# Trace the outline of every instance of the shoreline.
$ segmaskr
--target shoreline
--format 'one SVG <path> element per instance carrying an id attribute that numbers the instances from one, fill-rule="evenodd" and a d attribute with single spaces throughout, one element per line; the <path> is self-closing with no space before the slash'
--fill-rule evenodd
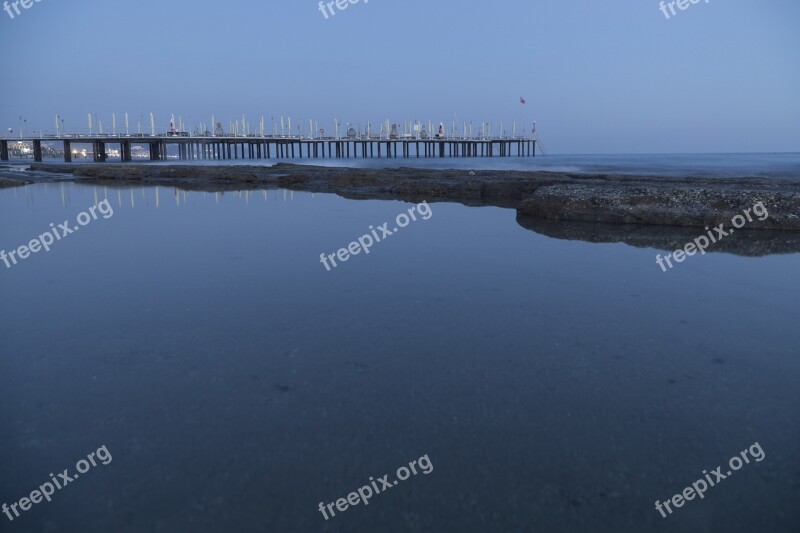
<path id="1" fill-rule="evenodd" d="M 708 252 L 752 256 L 800 252 L 800 180 L 761 178 L 685 178 L 534 171 L 478 170 L 439 170 L 404 168 L 375 169 L 311 166 L 282 163 L 271 166 L 202 166 L 170 165 L 148 166 L 132 164 L 81 165 L 37 163 L 30 166 L 26 178 L 16 184 L 69 181 L 73 183 L 125 188 L 133 186 L 168 186 L 189 191 L 210 192 L 285 189 L 296 191 L 333 194 L 352 200 L 380 199 L 413 202 L 454 202 L 469 206 L 492 206 L 516 210 L 519 227 L 553 238 L 598 243 L 624 243 L 631 246 L 675 250 L 704 232 L 704 228 L 730 222 L 733 217 L 761 201 L 768 209 L 770 216 L 763 221 L 755 218 L 740 231 L 722 241 Z"/>
<path id="2" fill-rule="evenodd" d="M 0 189 L 16 187 L 23 186 L 28 184 L 35 183 L 30 180 L 24 180 L 4 177 L 0 177 Z"/>
<path id="3" fill-rule="evenodd" d="M 767 178 L 669 178 L 646 176 L 529 171 L 481 170 L 474 171 L 407 168 L 371 169 L 311 166 L 281 163 L 271 166 L 193 166 L 181 165 L 147 166 L 128 164 L 74 166 L 67 164 L 34 163 L 29 170 L 45 173 L 70 174 L 77 182 L 115 186 L 138 185 L 167 185 L 190 190 L 215 190 L 281 188 L 292 190 L 335 194 L 352 199 L 382 199 L 448 201 L 472 205 L 486 205 L 515 208 L 520 215 L 558 221 L 593 222 L 597 223 L 703 227 L 729 220 L 761 200 L 769 209 L 770 217 L 765 221 L 754 220 L 747 229 L 800 230 L 800 180 L 776 180 Z"/>

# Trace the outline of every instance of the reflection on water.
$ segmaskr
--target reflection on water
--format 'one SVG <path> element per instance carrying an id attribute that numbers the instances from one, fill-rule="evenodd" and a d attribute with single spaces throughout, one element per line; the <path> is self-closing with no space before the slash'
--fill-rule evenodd
<path id="1" fill-rule="evenodd" d="M 633 224 L 611 224 L 569 221 L 558 221 L 519 215 L 516 220 L 522 227 L 552 238 L 583 241 L 593 243 L 623 243 L 631 246 L 645 248 L 655 248 L 669 251 L 681 249 L 688 243 L 704 233 L 702 229 L 697 227 L 664 226 Z M 724 252 L 738 255 L 755 256 L 796 253 L 800 252 L 800 232 L 768 230 L 749 230 L 745 228 L 718 241 L 704 251 L 708 254 Z"/>
<path id="2" fill-rule="evenodd" d="M 149 206 L 151 200 L 157 209 L 160 205 L 160 197 L 163 191 L 170 190 L 177 207 L 188 204 L 190 196 L 201 196 L 205 198 L 213 196 L 215 204 L 219 205 L 220 198 L 225 198 L 226 191 L 212 192 L 201 192 L 181 190 L 176 187 L 135 187 L 115 188 L 111 190 L 107 187 L 92 187 L 94 205 L 103 200 L 116 200 L 117 207 L 123 207 L 123 195 L 129 199 L 131 209 L 136 207 L 136 193 L 141 192 L 141 201 L 145 206 Z M 268 204 L 270 193 L 274 201 L 294 201 L 294 191 L 280 189 L 282 190 L 238 191 L 229 191 L 228 194 L 234 198 L 243 200 L 248 205 L 253 198 Z M 63 208 L 71 205 L 70 191 L 75 187 L 67 182 L 61 182 L 56 185 L 60 188 L 61 204 Z M 18 193 L 24 195 L 27 188 L 29 193 L 38 187 L 29 185 L 14 190 L 16 198 Z M 45 183 L 41 185 L 46 193 L 48 187 L 55 186 Z M 308 193 L 311 198 L 315 197 L 317 193 Z M 29 196 L 32 202 L 33 196 Z"/>
<path id="3" fill-rule="evenodd" d="M 11 249 L 107 197 L 115 206 L 115 215 L 0 273 L 0 409 L 4 425 L 0 435 L 0 501 L 15 501 L 101 444 L 113 451 L 114 461 L 25 514 L 20 531 L 591 531 L 595 532 L 792 531 L 800 519 L 796 504 L 800 449 L 798 381 L 798 254 L 751 257 L 709 253 L 664 274 L 655 266 L 652 249 L 551 238 L 547 227 L 521 228 L 513 210 L 437 203 L 430 221 L 408 227 L 368 254 L 327 273 L 318 258 L 411 206 L 397 201 L 353 201 L 329 195 L 281 191 L 207 193 L 161 188 L 116 189 L 52 183 L 0 191 L 0 248 Z M 317 503 L 340 497 L 424 453 L 436 468 L 423 482 L 400 486 L 325 523 Z M 653 507 L 756 441 L 767 455 L 665 519 Z"/>

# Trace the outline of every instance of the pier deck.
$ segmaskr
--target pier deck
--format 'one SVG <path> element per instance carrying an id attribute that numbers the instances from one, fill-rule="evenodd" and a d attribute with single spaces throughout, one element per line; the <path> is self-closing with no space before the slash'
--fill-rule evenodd
<path id="1" fill-rule="evenodd" d="M 178 160 L 299 159 L 399 158 L 490 157 L 534 157 L 536 153 L 536 140 L 528 138 L 435 138 L 431 139 L 319 138 L 243 136 L 197 137 L 130 135 L 64 135 L 62 136 L 30 137 L 18 139 L 0 139 L 0 160 L 9 161 L 9 143 L 31 143 L 33 147 L 33 159 L 38 162 L 42 162 L 42 143 L 63 143 L 64 162 L 71 162 L 73 145 L 91 144 L 94 162 L 108 161 L 107 146 L 119 146 L 120 159 L 124 162 L 132 161 L 132 146 L 149 146 L 149 161 L 167 160 L 168 148 L 172 146 L 176 147 Z"/>

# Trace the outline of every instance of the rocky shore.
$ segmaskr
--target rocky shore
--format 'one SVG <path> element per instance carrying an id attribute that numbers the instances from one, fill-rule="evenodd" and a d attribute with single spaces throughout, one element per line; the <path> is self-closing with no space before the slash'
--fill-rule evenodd
<path id="1" fill-rule="evenodd" d="M 526 171 L 398 169 L 360 169 L 282 164 L 272 166 L 207 166 L 120 164 L 95 165 L 33 164 L 30 169 L 37 175 L 107 186 L 166 185 L 189 190 L 216 191 L 284 188 L 292 190 L 335 194 L 352 199 L 395 199 L 414 202 L 425 200 L 456 202 L 472 206 L 489 205 L 516 209 L 521 226 L 559 238 L 577 238 L 594 242 L 626 242 L 635 246 L 652 246 L 674 249 L 702 233 L 705 226 L 729 225 L 732 218 L 761 201 L 770 214 L 763 220 L 753 217 L 737 239 L 732 238 L 720 250 L 751 255 L 794 252 L 800 249 L 800 225 L 800 181 L 759 178 L 667 178 L 644 176 Z"/>
<path id="2" fill-rule="evenodd" d="M 0 189 L 24 186 L 35 181 L 32 177 L 30 171 L 26 172 L 22 171 L 25 167 L 21 165 L 4 162 L 0 162 Z"/>
<path id="3" fill-rule="evenodd" d="M 12 178 L 0 177 L 0 189 L 7 188 L 22 186 L 32 182 L 29 180 L 25 180 Z"/>

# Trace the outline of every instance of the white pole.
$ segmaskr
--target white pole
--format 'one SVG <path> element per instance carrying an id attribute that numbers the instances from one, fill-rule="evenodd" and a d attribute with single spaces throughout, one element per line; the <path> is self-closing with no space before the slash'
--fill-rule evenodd
<path id="1" fill-rule="evenodd" d="M 150 112 L 151 131 L 151 135 L 154 136 L 155 136 L 155 127 L 154 116 L 152 112 Z"/>
<path id="2" fill-rule="evenodd" d="M 125 119 L 126 135 L 129 135 L 129 121 L 128 114 L 126 111 L 125 115 Z"/>
<path id="3" fill-rule="evenodd" d="M 92 133 L 92 117 L 91 113 L 88 113 L 88 122 L 89 134 L 91 137 Z"/>
<path id="4" fill-rule="evenodd" d="M 112 113 L 112 135 L 116 135 L 116 122 L 115 115 L 116 114 Z"/>

